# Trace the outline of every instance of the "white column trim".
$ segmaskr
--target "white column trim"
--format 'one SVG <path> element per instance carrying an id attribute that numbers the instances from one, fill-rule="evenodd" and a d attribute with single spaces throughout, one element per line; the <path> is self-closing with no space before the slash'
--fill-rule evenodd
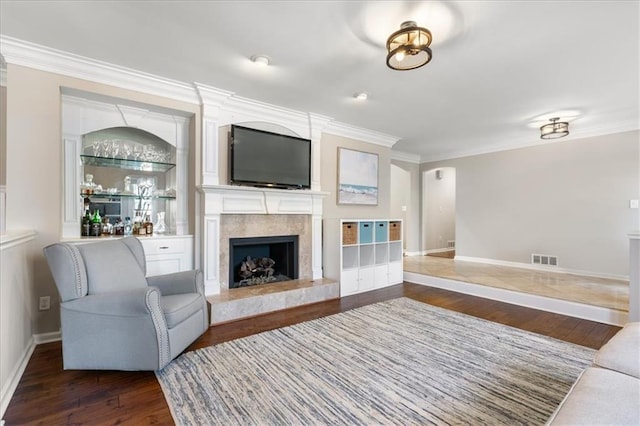
<path id="1" fill-rule="evenodd" d="M 204 219 L 203 229 L 204 229 L 203 249 L 202 253 L 203 259 L 202 264 L 204 277 L 205 295 L 212 295 L 220 293 L 220 280 L 219 263 L 220 249 L 219 245 L 220 239 L 220 214 L 211 214 L 209 215 L 203 215 Z"/>
<path id="2" fill-rule="evenodd" d="M 81 169 L 79 164 L 81 151 L 81 140 L 78 136 L 65 135 L 63 139 L 63 188 L 64 194 L 62 206 L 63 227 L 62 232 L 63 237 L 67 238 L 80 237 L 80 216 L 81 212 L 80 203 L 80 197 Z"/>

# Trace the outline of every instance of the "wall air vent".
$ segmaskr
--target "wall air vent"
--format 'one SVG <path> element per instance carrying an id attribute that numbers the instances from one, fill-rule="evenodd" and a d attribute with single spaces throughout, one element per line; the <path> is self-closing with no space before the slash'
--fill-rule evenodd
<path id="1" fill-rule="evenodd" d="M 447 243 L 447 248 L 455 248 L 455 240 L 448 240 Z"/>
<path id="2" fill-rule="evenodd" d="M 546 255 L 540 254 L 532 254 L 531 257 L 531 262 L 532 264 L 548 266 L 557 266 L 558 264 L 557 260 L 557 256 Z"/>

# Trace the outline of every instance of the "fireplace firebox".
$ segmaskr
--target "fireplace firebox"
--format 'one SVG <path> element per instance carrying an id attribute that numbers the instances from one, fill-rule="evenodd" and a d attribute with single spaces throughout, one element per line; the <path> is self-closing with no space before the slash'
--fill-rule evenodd
<path id="1" fill-rule="evenodd" d="M 245 238 L 229 238 L 229 253 L 230 257 L 229 268 L 229 288 L 237 288 L 286 281 L 298 278 L 298 235 L 282 236 L 253 237 Z"/>

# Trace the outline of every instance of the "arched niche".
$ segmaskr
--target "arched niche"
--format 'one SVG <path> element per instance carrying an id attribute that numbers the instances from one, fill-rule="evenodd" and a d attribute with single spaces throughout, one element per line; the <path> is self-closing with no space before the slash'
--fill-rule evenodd
<path id="1" fill-rule="evenodd" d="M 62 93 L 62 146 L 64 162 L 64 171 L 63 180 L 64 194 L 62 238 L 79 238 L 79 224 L 82 211 L 82 200 L 79 189 L 85 178 L 84 164 L 82 156 L 92 156 L 95 142 L 111 142 L 120 141 L 120 147 L 124 146 L 123 141 L 128 141 L 131 145 L 131 157 L 134 157 L 134 147 L 139 147 L 141 157 L 146 151 L 164 152 L 168 155 L 159 162 L 167 162 L 176 165 L 166 175 L 166 180 L 160 185 L 176 191 L 176 199 L 171 208 L 171 230 L 177 235 L 185 235 L 189 234 L 188 209 L 188 177 L 187 173 L 189 136 L 189 123 L 193 114 L 143 104 L 74 90 L 64 89 Z M 119 152 L 114 161 L 123 155 Z M 104 151 L 99 153 L 98 157 L 103 157 Z"/>

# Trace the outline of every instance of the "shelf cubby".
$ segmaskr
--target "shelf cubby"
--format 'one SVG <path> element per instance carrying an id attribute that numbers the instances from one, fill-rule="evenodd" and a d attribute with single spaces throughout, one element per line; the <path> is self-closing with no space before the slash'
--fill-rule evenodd
<path id="1" fill-rule="evenodd" d="M 375 246 L 375 265 L 381 265 L 385 264 L 389 262 L 389 248 L 388 244 L 384 243 L 376 243 Z"/>
<path id="2" fill-rule="evenodd" d="M 358 257 L 359 251 L 357 246 L 349 246 L 347 247 L 343 247 L 342 254 L 342 265 L 343 269 L 351 269 L 358 268 L 359 264 Z"/>
<path id="3" fill-rule="evenodd" d="M 362 267 L 371 266 L 375 264 L 375 252 L 373 244 L 368 244 L 366 245 L 362 245 L 358 248 L 360 248 L 360 259 L 359 266 Z"/>
<path id="4" fill-rule="evenodd" d="M 403 257 L 402 241 L 394 241 L 389 244 L 389 262 L 395 262 L 402 261 Z"/>

